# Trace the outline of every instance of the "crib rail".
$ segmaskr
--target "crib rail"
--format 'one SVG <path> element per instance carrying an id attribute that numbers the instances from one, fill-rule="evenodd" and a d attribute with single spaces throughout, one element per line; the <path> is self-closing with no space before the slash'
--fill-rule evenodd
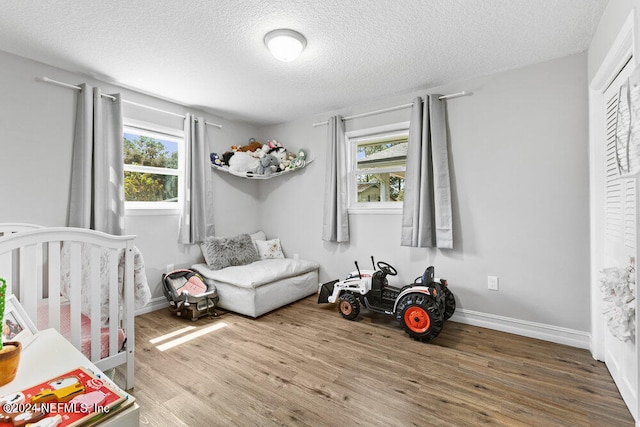
<path id="1" fill-rule="evenodd" d="M 63 333 L 61 307 L 67 303 L 69 307 L 69 338 L 71 343 L 82 352 L 82 319 L 90 318 L 90 330 L 91 350 L 88 358 L 102 371 L 126 363 L 126 389 L 133 387 L 134 316 L 133 243 L 135 236 L 114 236 L 88 229 L 57 227 L 29 229 L 0 237 L 0 277 L 6 278 L 9 292 L 15 294 L 28 315 L 39 328 L 52 327 Z M 108 356 L 102 357 L 101 338 L 105 327 L 108 331 Z M 123 329 L 126 337 L 126 351 L 120 351 L 118 340 L 119 329 Z M 108 284 L 106 291 L 102 292 L 103 282 Z"/>
<path id="2" fill-rule="evenodd" d="M 25 223 L 0 223 L 0 237 L 4 237 L 14 233 L 28 231 L 35 229 L 39 229 L 43 228 L 42 226 L 33 224 Z"/>

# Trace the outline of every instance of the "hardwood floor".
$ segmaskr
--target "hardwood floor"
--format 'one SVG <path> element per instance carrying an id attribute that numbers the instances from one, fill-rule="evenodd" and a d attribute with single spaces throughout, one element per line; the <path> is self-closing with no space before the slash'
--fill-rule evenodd
<path id="1" fill-rule="evenodd" d="M 588 351 L 452 322 L 446 323 L 443 331 L 431 344 L 411 340 L 392 317 L 365 312 L 355 321 L 343 320 L 334 305 L 317 305 L 315 295 L 303 300 L 255 319 L 227 312 L 216 318 L 202 318 L 196 322 L 179 318 L 163 310 L 136 317 L 136 385 L 132 392 L 141 407 L 141 425 L 164 426 L 269 426 L 273 425 L 344 426 L 358 425 L 423 426 L 456 425 L 611 426 L 633 426 L 633 420 L 603 363 L 593 360 Z M 157 347 L 198 331 L 204 335 L 162 351 Z M 150 340 L 186 327 L 196 328 L 154 343 Z"/>

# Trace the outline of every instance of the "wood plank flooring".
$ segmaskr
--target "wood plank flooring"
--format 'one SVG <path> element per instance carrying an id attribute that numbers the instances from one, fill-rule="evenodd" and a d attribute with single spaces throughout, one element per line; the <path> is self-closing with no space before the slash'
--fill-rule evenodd
<path id="1" fill-rule="evenodd" d="M 343 320 L 334 305 L 317 305 L 315 295 L 255 319 L 227 312 L 216 318 L 203 317 L 196 322 L 175 317 L 165 309 L 136 317 L 136 386 L 131 392 L 141 406 L 141 425 L 164 426 L 271 426 L 284 425 L 307 426 L 441 426 L 473 426 L 481 424 L 513 426 L 633 426 L 633 420 L 603 363 L 593 360 L 588 351 L 447 321 L 441 334 L 431 344 L 411 340 L 392 317 L 364 312 L 357 321 Z M 221 323 L 227 325 L 161 352 L 158 346 Z M 152 339 L 187 327 L 196 328 L 152 344 Z"/>

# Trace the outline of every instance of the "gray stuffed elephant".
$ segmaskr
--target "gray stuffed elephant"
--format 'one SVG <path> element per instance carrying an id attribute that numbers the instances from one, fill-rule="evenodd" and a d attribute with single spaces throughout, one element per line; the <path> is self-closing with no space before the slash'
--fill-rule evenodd
<path id="1" fill-rule="evenodd" d="M 260 160 L 260 165 L 258 166 L 257 173 L 259 174 L 268 175 L 272 174 L 273 170 L 271 167 L 272 165 L 275 166 L 279 165 L 279 159 L 275 156 L 271 154 L 265 154 Z"/>

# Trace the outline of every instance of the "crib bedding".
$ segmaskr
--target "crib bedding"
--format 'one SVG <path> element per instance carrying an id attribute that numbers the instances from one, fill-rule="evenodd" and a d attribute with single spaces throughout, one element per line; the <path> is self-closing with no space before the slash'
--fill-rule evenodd
<path id="1" fill-rule="evenodd" d="M 134 301 L 136 309 L 144 307 L 151 300 L 151 294 L 146 275 L 144 261 L 141 253 L 136 246 L 133 246 L 134 288 Z M 82 242 L 81 249 L 82 299 L 81 303 L 83 315 L 91 316 L 91 298 L 95 290 L 91 289 L 91 260 L 90 253 L 92 245 Z M 112 285 L 109 276 L 109 266 L 111 262 L 111 257 L 115 255 L 111 250 L 101 249 L 100 256 L 100 291 L 101 321 L 105 326 L 108 320 L 109 290 Z M 70 251 L 70 246 L 66 242 L 62 244 L 61 257 L 61 290 L 64 297 L 69 298 L 71 282 L 70 277 L 72 269 Z M 119 299 L 118 304 L 122 305 L 124 266 L 123 250 L 117 254 L 118 282 L 118 291 Z"/>
<path id="2" fill-rule="evenodd" d="M 90 318 L 81 313 L 81 351 L 87 358 L 91 359 L 91 322 Z M 70 308 L 70 304 L 68 302 L 60 304 L 60 326 L 59 331 L 66 339 L 70 340 L 71 336 Z M 49 315 L 49 307 L 48 300 L 44 299 L 38 303 L 38 320 L 37 325 L 38 329 L 45 329 L 49 327 L 48 323 Z M 109 329 L 105 327 L 100 329 L 100 347 L 101 345 L 100 358 L 106 358 L 109 354 Z M 123 328 L 118 328 L 118 348 L 122 349 L 126 337 Z"/>

